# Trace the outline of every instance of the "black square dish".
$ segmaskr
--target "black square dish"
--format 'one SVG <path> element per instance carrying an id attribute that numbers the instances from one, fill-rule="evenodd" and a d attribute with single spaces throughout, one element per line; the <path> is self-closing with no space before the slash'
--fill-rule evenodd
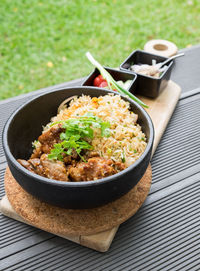
<path id="1" fill-rule="evenodd" d="M 155 77 L 144 75 L 137 73 L 136 72 L 137 76 L 136 89 L 135 93 L 145 96 L 153 98 L 156 98 L 160 93 L 166 86 L 170 78 L 173 64 L 173 61 L 171 61 L 165 66 L 168 66 L 166 70 L 162 73 L 160 77 Z M 162 62 L 166 60 L 168 58 L 157 55 L 156 55 L 140 50 L 136 50 L 128 56 L 128 57 L 120 66 L 120 70 L 132 72 L 130 69 L 129 71 L 130 65 L 137 64 L 147 64 L 152 65 L 152 60 L 156 60 L 156 63 Z"/>
<path id="2" fill-rule="evenodd" d="M 106 67 L 104 67 L 111 75 L 114 79 L 116 81 L 122 81 L 124 82 L 128 80 L 132 80 L 132 81 L 128 89 L 126 89 L 132 93 L 135 91 L 136 87 L 136 80 L 137 76 L 135 73 L 127 71 L 121 71 L 119 70 Z M 101 73 L 99 71 L 96 67 L 95 69 L 86 79 L 82 84 L 82 86 L 94 86 L 93 83 L 94 79 Z"/>

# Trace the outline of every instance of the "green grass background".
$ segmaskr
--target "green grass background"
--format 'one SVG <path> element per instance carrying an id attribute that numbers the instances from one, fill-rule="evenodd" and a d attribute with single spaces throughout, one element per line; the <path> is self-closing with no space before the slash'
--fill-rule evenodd
<path id="1" fill-rule="evenodd" d="M 200 43 L 200 0 L 187 0 L 118 0 L 93 1 L 81 0 L 57 0 L 0 0 L 0 99 L 4 99 L 51 85 L 60 83 L 87 75 L 93 68 L 84 55 L 86 51 L 90 51 L 96 59 L 104 65 L 112 67 L 118 66 L 135 48 L 142 48 L 149 39 L 166 39 L 175 43 L 180 48 Z"/>

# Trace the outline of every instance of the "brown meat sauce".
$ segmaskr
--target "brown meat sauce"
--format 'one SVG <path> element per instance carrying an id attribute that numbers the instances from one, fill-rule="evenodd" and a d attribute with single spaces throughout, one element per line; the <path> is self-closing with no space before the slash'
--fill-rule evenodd
<path id="1" fill-rule="evenodd" d="M 73 168 L 73 166 L 69 168 L 69 175 L 73 181 L 79 182 L 84 181 L 89 181 L 98 179 L 106 177 L 114 174 L 118 172 L 117 171 L 114 167 L 114 162 L 110 159 L 106 159 L 99 157 L 88 158 L 88 162 L 78 162 Z"/>
<path id="2" fill-rule="evenodd" d="M 41 176 L 56 180 L 68 182 L 75 182 L 90 181 L 100 179 L 115 174 L 120 171 L 126 168 L 124 163 L 116 162 L 110 159 L 100 158 L 98 153 L 93 151 L 84 151 L 83 156 L 86 162 L 81 161 L 79 156 L 75 150 L 73 150 L 71 155 L 63 155 L 63 161 L 48 160 L 48 155 L 55 144 L 61 142 L 60 135 L 64 130 L 59 123 L 58 125 L 52 127 L 39 136 L 38 140 L 40 144 L 33 152 L 29 160 L 18 159 L 19 163 L 28 170 Z"/>

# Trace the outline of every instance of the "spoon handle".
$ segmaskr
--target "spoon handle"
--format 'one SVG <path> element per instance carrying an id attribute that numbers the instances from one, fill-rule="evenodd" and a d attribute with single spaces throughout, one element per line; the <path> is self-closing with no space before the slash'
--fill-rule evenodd
<path id="1" fill-rule="evenodd" d="M 165 65 L 172 60 L 179 57 L 184 56 L 184 53 L 180 53 L 180 54 L 175 55 L 171 57 L 163 62 L 162 62 L 160 67 L 164 66 Z"/>

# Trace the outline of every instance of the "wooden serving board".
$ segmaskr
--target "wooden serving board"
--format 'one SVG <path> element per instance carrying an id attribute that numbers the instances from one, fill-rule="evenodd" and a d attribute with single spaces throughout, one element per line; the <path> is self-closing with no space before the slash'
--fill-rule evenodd
<path id="1" fill-rule="evenodd" d="M 170 81 L 167 86 L 159 96 L 158 98 L 154 99 L 140 97 L 149 107 L 147 111 L 151 117 L 154 125 L 155 131 L 155 137 L 153 149 L 153 155 L 155 151 L 165 130 L 168 123 L 172 115 L 178 101 L 181 93 L 181 89 L 178 85 L 171 81 Z M 57 235 L 74 242 L 101 252 L 104 252 L 108 250 L 117 231 L 119 226 L 117 226 L 109 230 L 95 234 L 89 235 L 81 235 L 73 236 L 65 234 L 57 234 Z M 0 203 L 0 211 L 5 215 L 12 218 L 27 224 L 34 226 L 34 224 L 28 222 L 15 212 L 7 197 L 8 196 L 4 196 Z"/>

